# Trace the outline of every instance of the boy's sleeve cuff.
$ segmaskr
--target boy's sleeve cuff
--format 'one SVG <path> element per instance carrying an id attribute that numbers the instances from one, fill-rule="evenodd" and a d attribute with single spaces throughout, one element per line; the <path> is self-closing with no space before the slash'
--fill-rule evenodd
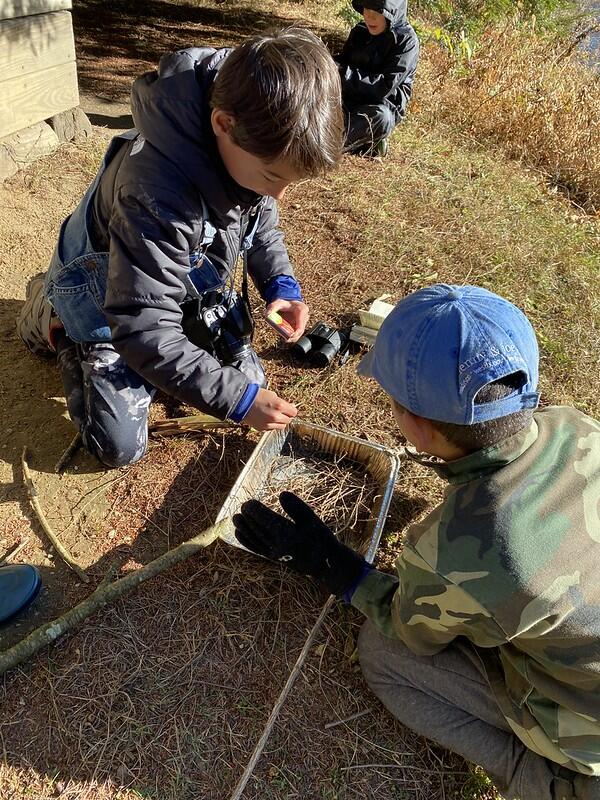
<path id="1" fill-rule="evenodd" d="M 242 421 L 250 409 L 255 399 L 260 387 L 259 384 L 250 383 L 246 388 L 240 400 L 234 410 L 229 414 L 229 418 L 233 421 L 237 423 Z"/>
<path id="2" fill-rule="evenodd" d="M 358 577 L 350 587 L 343 593 L 342 598 L 345 603 L 351 604 L 352 600 L 352 596 L 366 576 L 374 569 L 370 563 L 366 562 L 363 565 L 361 572 Z"/>
<path id="3" fill-rule="evenodd" d="M 275 300 L 280 299 L 291 301 L 303 301 L 303 298 L 300 285 L 293 276 L 285 275 L 280 275 L 273 278 L 268 282 L 262 294 L 267 305 Z"/>

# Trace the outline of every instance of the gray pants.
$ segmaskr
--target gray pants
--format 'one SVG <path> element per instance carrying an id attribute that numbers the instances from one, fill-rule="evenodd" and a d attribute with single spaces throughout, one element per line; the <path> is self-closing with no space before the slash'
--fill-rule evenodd
<path id="1" fill-rule="evenodd" d="M 600 780 L 570 772 L 530 751 L 511 731 L 495 700 L 474 648 L 467 643 L 454 643 L 437 655 L 426 657 L 415 656 L 402 642 L 384 637 L 368 620 L 361 629 L 358 646 L 361 666 L 369 686 L 393 715 L 409 728 L 484 768 L 506 800 L 589 800 L 600 797 Z"/>
<path id="2" fill-rule="evenodd" d="M 397 123 L 397 119 L 389 108 L 385 104 L 379 105 L 365 105 L 347 108 L 345 112 L 346 121 L 345 150 L 350 153 L 368 153 L 380 140 L 385 139 L 391 134 Z"/>

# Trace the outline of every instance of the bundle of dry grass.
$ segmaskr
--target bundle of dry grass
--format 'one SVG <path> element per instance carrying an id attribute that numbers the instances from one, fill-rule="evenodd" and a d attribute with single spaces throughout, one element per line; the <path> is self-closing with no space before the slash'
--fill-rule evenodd
<path id="1" fill-rule="evenodd" d="M 492 141 L 503 148 L 509 155 L 541 170 L 556 184 L 567 191 L 571 199 L 592 211 L 600 210 L 600 76 L 578 61 L 575 43 L 549 42 L 531 32 L 506 27 L 488 29 L 483 36 L 468 67 L 457 68 L 456 61 L 439 48 L 432 48 L 430 58 L 438 79 L 428 86 L 433 92 L 429 99 L 433 118 L 450 120 L 477 137 Z"/>
<path id="2" fill-rule="evenodd" d="M 281 491 L 292 491 L 305 501 L 342 540 L 359 551 L 365 553 L 369 543 L 369 522 L 374 521 L 372 512 L 378 489 L 377 482 L 362 465 L 342 456 L 332 454 L 319 449 L 313 442 L 304 438 L 294 438 L 286 451 L 272 461 L 264 486 L 259 499 L 274 510 L 281 511 L 278 500 Z"/>

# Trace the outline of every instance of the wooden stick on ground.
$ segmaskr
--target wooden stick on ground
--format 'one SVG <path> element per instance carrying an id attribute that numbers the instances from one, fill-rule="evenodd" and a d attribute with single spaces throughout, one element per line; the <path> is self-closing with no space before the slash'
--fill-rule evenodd
<path id="1" fill-rule="evenodd" d="M 75 454 L 83 444 L 83 441 L 80 433 L 77 433 L 55 466 L 55 473 L 59 474 L 63 471 Z"/>
<path id="2" fill-rule="evenodd" d="M 148 564 L 132 572 L 117 580 L 112 580 L 114 573 L 109 572 L 91 595 L 60 617 L 36 629 L 16 645 L 0 654 L 0 676 L 10 669 L 18 665 L 80 623 L 92 614 L 138 586 L 143 582 L 190 557 L 214 542 L 220 535 L 222 530 L 229 524 L 229 520 L 224 520 L 160 556 Z"/>
<path id="3" fill-rule="evenodd" d="M 24 447 L 22 453 L 22 466 L 25 484 L 28 490 L 31 502 L 39 521 L 52 544 L 62 559 L 78 576 L 84 583 L 89 583 L 89 578 L 86 574 L 74 560 L 70 554 L 62 544 L 52 529 L 47 520 L 41 507 L 38 497 L 38 493 L 34 483 L 32 477 L 27 461 L 27 448 Z"/>
<path id="4" fill-rule="evenodd" d="M 239 800 L 242 796 L 245 788 L 263 751 L 267 741 L 271 733 L 280 711 L 301 670 L 310 648 L 328 613 L 335 601 L 335 596 L 331 595 L 325 603 L 317 620 L 310 633 L 281 693 L 273 708 L 260 738 L 241 778 L 229 800 Z"/>
<path id="5" fill-rule="evenodd" d="M 20 543 L 7 553 L 4 557 L 0 558 L 0 565 L 5 564 L 13 560 L 21 550 L 25 548 L 29 541 L 29 537 L 25 537 Z"/>
<path id="6" fill-rule="evenodd" d="M 346 718 L 333 721 L 328 723 L 324 725 L 324 729 L 330 729 L 337 726 L 348 723 L 355 720 L 360 718 L 368 714 L 372 713 L 372 709 L 366 709 L 361 711 Z"/>
<path id="7" fill-rule="evenodd" d="M 221 420 L 215 417 L 205 414 L 159 420 L 151 424 L 148 431 L 153 435 L 168 436 L 218 429 L 219 428 L 227 428 L 237 425 L 230 420 Z"/>

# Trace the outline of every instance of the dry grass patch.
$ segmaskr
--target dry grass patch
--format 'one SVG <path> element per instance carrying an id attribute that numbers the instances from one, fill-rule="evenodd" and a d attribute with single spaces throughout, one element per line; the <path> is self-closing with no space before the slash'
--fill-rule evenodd
<path id="1" fill-rule="evenodd" d="M 488 29 L 482 36 L 469 63 L 459 65 L 439 47 L 426 48 L 428 65 L 422 62 L 421 84 L 425 115 L 429 125 L 444 120 L 483 141 L 497 145 L 509 156 L 539 169 L 573 201 L 592 211 L 600 210 L 600 74 L 587 68 L 578 57 L 576 48 L 567 41 L 550 42 L 530 32 L 506 26 Z"/>

